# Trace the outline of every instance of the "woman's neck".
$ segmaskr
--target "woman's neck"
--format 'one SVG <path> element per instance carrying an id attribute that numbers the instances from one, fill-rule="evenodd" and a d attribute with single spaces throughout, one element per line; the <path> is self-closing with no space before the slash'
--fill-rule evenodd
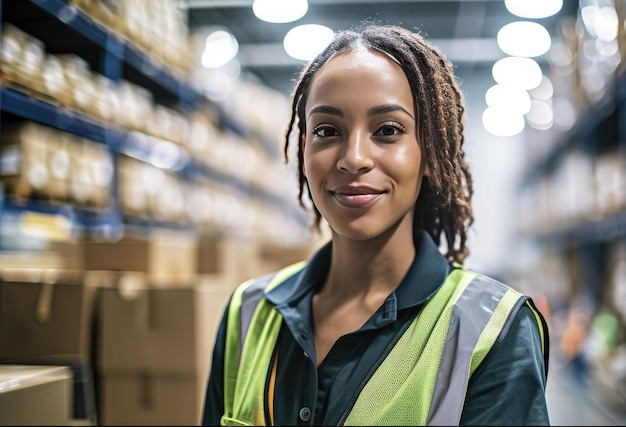
<path id="1" fill-rule="evenodd" d="M 382 236 L 378 239 L 365 241 L 348 240 L 337 236 L 333 237 L 331 265 L 324 288 L 320 291 L 346 297 L 360 294 L 364 296 L 372 292 L 376 294 L 382 292 L 387 295 L 398 286 L 407 273 L 415 258 L 415 248 L 412 233 L 395 233 L 389 236 Z"/>

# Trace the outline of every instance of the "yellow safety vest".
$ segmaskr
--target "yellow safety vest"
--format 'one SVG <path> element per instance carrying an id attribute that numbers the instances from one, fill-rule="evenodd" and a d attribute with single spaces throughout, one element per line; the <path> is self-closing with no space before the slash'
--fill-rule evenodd
<path id="1" fill-rule="evenodd" d="M 370 379 L 366 383 L 344 421 L 344 425 L 459 425 L 469 379 L 492 347 L 520 299 L 527 299 L 522 294 L 503 284 L 455 265 L 439 291 L 426 304 Z M 264 296 L 265 292 L 279 285 L 304 267 L 305 262 L 299 262 L 263 278 L 245 282 L 236 289 L 231 300 L 226 333 L 224 388 L 225 412 L 221 421 L 221 425 L 264 425 L 267 412 L 273 423 L 273 389 L 277 366 L 278 354 L 276 344 L 283 317 Z M 541 317 L 530 303 L 526 302 L 535 314 L 541 335 L 544 355 L 546 339 Z M 269 377 L 268 406 L 264 405 L 265 386 Z"/>

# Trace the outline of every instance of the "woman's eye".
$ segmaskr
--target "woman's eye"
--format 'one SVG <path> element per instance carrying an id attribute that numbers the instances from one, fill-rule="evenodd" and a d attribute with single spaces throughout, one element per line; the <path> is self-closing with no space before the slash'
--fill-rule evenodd
<path id="1" fill-rule="evenodd" d="M 312 132 L 314 136 L 319 137 L 323 137 L 321 138 L 328 137 L 337 136 L 338 132 L 333 127 L 329 126 L 319 126 L 315 128 L 314 128 Z"/>
<path id="2" fill-rule="evenodd" d="M 385 124 L 379 127 L 374 133 L 374 135 L 381 136 L 393 136 L 405 133 L 405 129 L 402 125 L 395 123 L 388 123 L 390 124 Z"/>

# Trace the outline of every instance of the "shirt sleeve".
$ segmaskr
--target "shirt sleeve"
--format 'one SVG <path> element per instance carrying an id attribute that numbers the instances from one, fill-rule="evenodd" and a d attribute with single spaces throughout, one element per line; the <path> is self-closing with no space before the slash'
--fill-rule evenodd
<path id="1" fill-rule="evenodd" d="M 546 369 L 544 356 L 542 350 L 542 340 L 535 314 L 527 304 L 523 304 L 505 335 L 501 337 L 469 381 L 465 406 L 462 413 L 460 425 L 550 425 L 545 395 L 546 381 Z M 548 338 L 545 334 L 545 342 L 548 347 Z M 544 328 L 544 335 L 548 330 Z"/>
<path id="2" fill-rule="evenodd" d="M 208 380 L 205 396 L 202 420 L 202 426 L 219 426 L 221 418 L 224 412 L 224 355 L 228 306 L 227 306 L 223 314 L 218 330 L 214 346 L 211 364 L 211 368 Z"/>

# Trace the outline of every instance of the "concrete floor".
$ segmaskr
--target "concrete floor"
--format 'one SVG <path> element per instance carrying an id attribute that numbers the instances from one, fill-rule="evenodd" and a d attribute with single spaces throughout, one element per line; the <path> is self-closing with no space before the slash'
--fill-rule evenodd
<path id="1" fill-rule="evenodd" d="M 594 425 L 609 426 L 626 426 L 626 402 L 615 393 L 601 384 L 595 379 L 589 376 L 585 378 L 580 375 L 575 364 L 562 359 L 557 351 L 552 351 L 551 356 L 546 393 L 551 424 L 555 426 L 590 426 Z"/>

